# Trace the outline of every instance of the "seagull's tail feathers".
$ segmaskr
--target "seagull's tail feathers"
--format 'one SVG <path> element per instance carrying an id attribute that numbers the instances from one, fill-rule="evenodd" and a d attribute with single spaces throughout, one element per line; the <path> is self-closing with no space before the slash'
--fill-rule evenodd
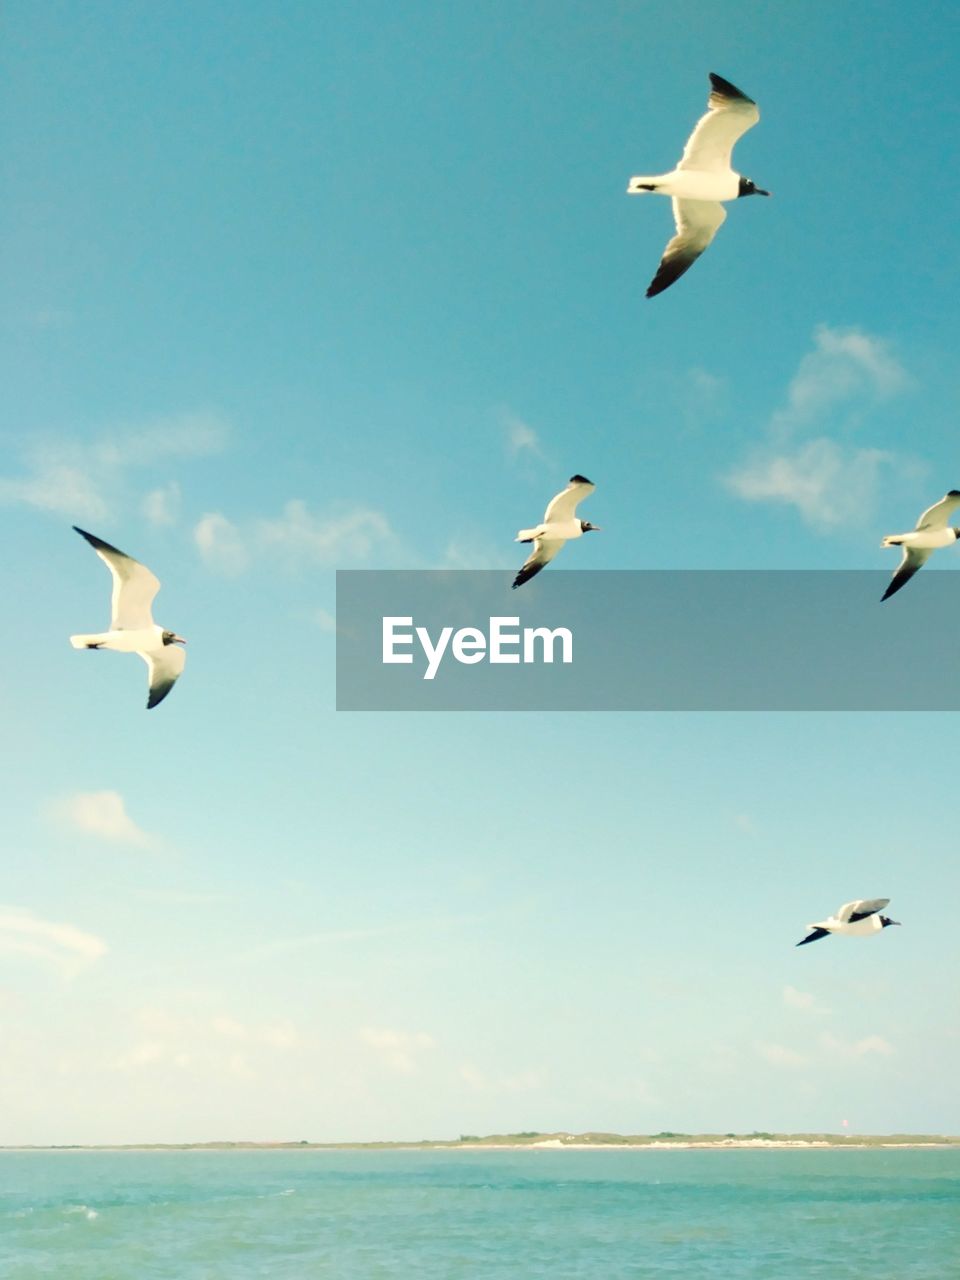
<path id="1" fill-rule="evenodd" d="M 890 536 L 886 536 L 882 539 L 881 546 L 883 548 L 902 545 L 902 541 L 901 537 L 894 535 Z"/>
<path id="2" fill-rule="evenodd" d="M 656 191 L 660 185 L 658 176 L 647 176 L 641 175 L 632 177 L 629 181 L 627 189 L 627 194 L 643 194 Z"/>
<path id="3" fill-rule="evenodd" d="M 532 529 L 523 529 L 518 532 L 515 541 L 521 543 L 529 543 L 535 540 L 537 533 L 537 528 Z"/>
<path id="4" fill-rule="evenodd" d="M 82 634 L 70 636 L 70 643 L 76 649 L 84 649 L 97 648 L 103 644 L 105 637 L 101 634 L 91 634 L 87 635 Z"/>

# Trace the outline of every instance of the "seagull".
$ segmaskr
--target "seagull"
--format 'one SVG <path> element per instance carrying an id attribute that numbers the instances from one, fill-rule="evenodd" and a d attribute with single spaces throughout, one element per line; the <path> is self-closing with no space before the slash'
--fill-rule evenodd
<path id="1" fill-rule="evenodd" d="M 759 121 L 759 111 L 755 102 L 722 77 L 710 72 L 711 92 L 708 98 L 708 111 L 698 122 L 687 143 L 680 161 L 673 171 L 659 176 L 634 176 L 628 184 L 627 194 L 659 193 L 671 197 L 677 234 L 668 242 L 657 272 L 646 293 L 648 299 L 664 291 L 685 272 L 710 244 L 727 215 L 721 202 L 756 194 L 766 196 L 772 194 L 731 169 L 732 149 L 739 138 Z"/>
<path id="2" fill-rule="evenodd" d="M 889 904 L 889 898 L 870 900 L 857 900 L 844 904 L 832 918 L 807 926 L 812 931 L 796 945 L 802 946 L 832 934 L 840 934 L 852 936 L 866 936 L 876 933 L 889 926 L 901 923 L 878 913 Z"/>
<path id="3" fill-rule="evenodd" d="M 154 624 L 150 605 L 162 584 L 148 568 L 111 545 L 74 525 L 75 530 L 91 545 L 110 570 L 113 581 L 110 631 L 97 634 L 71 636 L 70 641 L 75 649 L 111 649 L 116 651 L 137 653 L 147 664 L 149 671 L 149 691 L 147 710 L 157 706 L 169 693 L 185 666 L 185 652 L 173 646 L 186 643 L 185 638 Z"/>
<path id="4" fill-rule="evenodd" d="M 567 540 L 578 538 L 587 531 L 597 531 L 598 527 L 575 517 L 577 505 L 594 491 L 596 485 L 578 473 L 571 478 L 567 487 L 553 498 L 546 509 L 543 522 L 534 528 L 519 531 L 515 540 L 522 543 L 534 542 L 534 550 L 518 573 L 512 585 L 514 589 L 522 585 L 542 570 L 555 556 Z"/>
<path id="5" fill-rule="evenodd" d="M 903 557 L 880 601 L 884 601 L 901 589 L 923 565 L 935 549 L 952 545 L 960 538 L 960 528 L 951 527 L 947 522 L 950 515 L 960 504 L 960 490 L 951 490 L 940 500 L 921 514 L 914 531 L 883 537 L 881 547 L 903 546 Z"/>

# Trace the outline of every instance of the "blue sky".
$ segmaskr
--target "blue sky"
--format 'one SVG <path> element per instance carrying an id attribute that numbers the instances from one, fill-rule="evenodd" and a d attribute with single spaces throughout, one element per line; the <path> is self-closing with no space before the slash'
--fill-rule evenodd
<path id="1" fill-rule="evenodd" d="M 950 250 L 955 234 L 956 43 L 946 6 L 578 3 L 29 6 L 12 0 L 0 60 L 3 455 L 0 508 L 13 555 L 0 566 L 10 664 L 0 694 L 9 757 L 0 784 L 8 840 L 0 923 L 1 1081 L 19 1104 L 2 1140 L 46 1142 L 261 1138 L 399 1138 L 516 1128 L 836 1129 L 960 1131 L 956 940 L 937 913 L 958 888 L 950 830 L 957 775 L 951 716 L 339 715 L 333 709 L 335 567 L 517 567 L 513 536 L 575 470 L 598 483 L 588 514 L 605 531 L 571 549 L 579 568 L 893 568 L 879 542 L 960 481 L 956 431 L 958 316 Z M 735 206 L 710 252 L 666 295 L 643 299 L 671 226 L 667 201 L 627 199 L 629 175 L 669 168 L 704 105 L 712 69 L 758 99 L 763 119 L 738 146 L 737 165 L 775 196 Z M 189 638 L 188 670 L 170 701 L 147 717 L 140 663 L 71 651 L 66 636 L 106 623 L 107 576 L 70 524 L 85 526 L 150 564 L 164 582 L 156 616 Z M 792 950 L 806 923 L 850 898 L 880 894 L 908 927 L 871 942 Z M 923 576 L 889 606 L 924 614 Z M 951 660 L 945 636 L 929 660 Z"/>

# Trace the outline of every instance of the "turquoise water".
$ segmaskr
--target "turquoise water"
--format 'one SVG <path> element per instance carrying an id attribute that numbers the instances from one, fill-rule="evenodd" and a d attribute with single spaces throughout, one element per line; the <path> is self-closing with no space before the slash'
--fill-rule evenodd
<path id="1" fill-rule="evenodd" d="M 488 1277 L 535 1280 L 540 1277 L 652 1278 L 873 1277 L 889 1280 L 960 1277 L 960 1150 L 527 1151 L 521 1152 L 0 1152 L 0 1275 L 9 1280 L 234 1280 L 261 1277 L 277 1280 Z"/>

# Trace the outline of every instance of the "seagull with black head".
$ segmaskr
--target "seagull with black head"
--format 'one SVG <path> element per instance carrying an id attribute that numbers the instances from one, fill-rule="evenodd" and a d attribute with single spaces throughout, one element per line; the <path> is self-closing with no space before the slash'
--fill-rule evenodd
<path id="1" fill-rule="evenodd" d="M 521 543 L 534 543 L 534 550 L 518 573 L 512 585 L 514 589 L 520 587 L 543 569 L 563 547 L 567 541 L 578 538 L 587 532 L 599 530 L 597 526 L 576 517 L 576 510 L 579 503 L 594 491 L 595 485 L 584 476 L 578 474 L 571 477 L 568 486 L 552 499 L 546 510 L 543 522 L 533 528 L 520 530 L 515 540 Z"/>
<path id="2" fill-rule="evenodd" d="M 137 654 L 147 663 L 149 688 L 147 710 L 156 707 L 169 693 L 185 666 L 185 652 L 175 646 L 187 644 L 184 638 L 154 623 L 151 608 L 153 600 L 160 588 L 160 582 L 147 567 L 96 536 L 74 526 L 75 531 L 91 545 L 110 571 L 113 580 L 110 629 L 106 632 L 72 635 L 69 640 L 75 649 L 104 649 Z"/>
<path id="3" fill-rule="evenodd" d="M 711 92 L 708 98 L 708 111 L 698 122 L 687 143 L 680 161 L 672 171 L 660 175 L 632 177 L 628 185 L 627 194 L 655 193 L 671 197 L 677 233 L 667 245 L 655 276 L 647 290 L 646 297 L 652 297 L 662 292 L 683 275 L 710 244 L 727 215 L 722 203 L 753 195 L 770 196 L 770 192 L 733 170 L 731 163 L 733 147 L 740 137 L 759 121 L 759 110 L 755 102 L 730 82 L 710 72 Z"/>

